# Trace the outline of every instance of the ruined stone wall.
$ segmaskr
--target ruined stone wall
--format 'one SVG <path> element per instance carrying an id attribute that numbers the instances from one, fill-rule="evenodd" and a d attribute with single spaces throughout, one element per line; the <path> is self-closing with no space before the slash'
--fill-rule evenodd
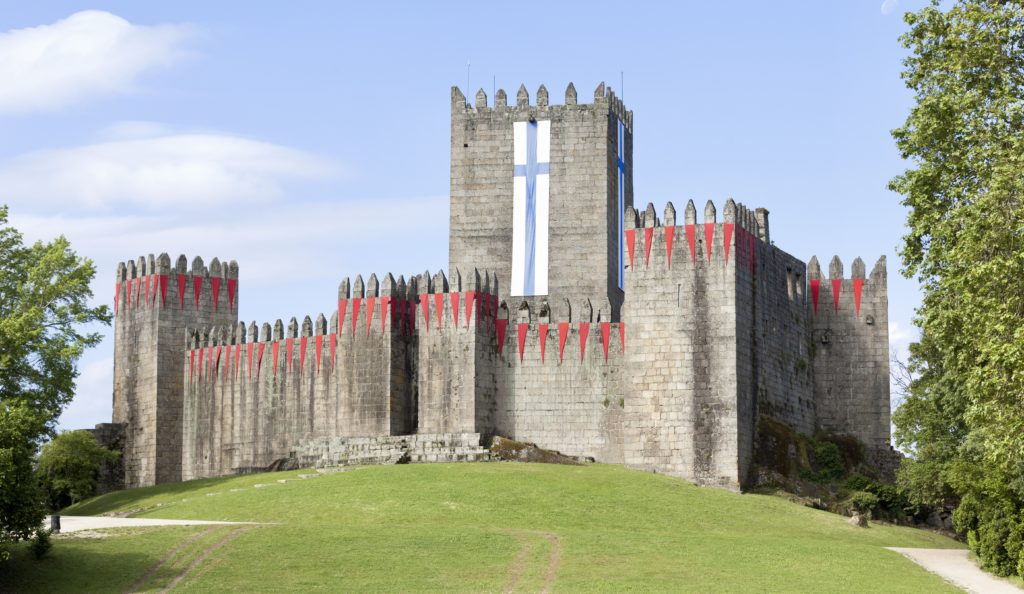
<path id="1" fill-rule="evenodd" d="M 812 353 L 814 380 L 814 392 L 819 426 L 826 431 L 855 435 L 870 449 L 887 449 L 890 440 L 889 357 L 886 263 L 884 255 L 876 263 L 869 277 L 865 278 L 865 265 L 859 257 L 852 263 L 851 278 L 843 278 L 843 265 L 837 256 L 829 264 L 829 279 L 823 279 L 817 259 L 812 258 L 807 267 L 810 297 L 807 306 L 807 314 L 812 321 Z"/>
<path id="2" fill-rule="evenodd" d="M 183 384 L 180 359 L 186 348 L 186 328 L 212 324 L 232 324 L 237 320 L 238 296 L 238 268 L 235 262 L 223 266 L 216 257 L 207 269 L 201 258 L 195 258 L 190 270 L 185 256 L 180 256 L 173 268 L 167 253 L 117 265 L 115 290 L 113 422 L 126 424 L 123 448 L 126 487 L 134 487 L 181 480 L 182 424 L 182 406 Z"/>
<path id="3" fill-rule="evenodd" d="M 549 105 L 547 89 L 540 87 L 535 105 L 530 105 L 527 90 L 520 87 L 515 106 L 508 106 L 504 90 L 498 90 L 493 106 L 488 107 L 486 94 L 480 90 L 472 107 L 456 87 L 452 91 L 450 239 L 449 271 L 469 271 L 475 267 L 497 272 L 492 288 L 503 300 L 508 301 L 511 274 L 513 170 L 513 122 L 534 119 L 551 121 L 549 257 L 549 295 L 528 299 L 531 307 L 537 312 L 543 299 L 554 302 L 586 295 L 616 322 L 624 293 L 618 288 L 618 121 L 625 123 L 625 202 L 632 205 L 632 112 L 626 111 L 621 101 L 602 83 L 595 91 L 593 104 L 577 104 L 576 89 L 570 84 L 566 92 L 564 105 Z"/>

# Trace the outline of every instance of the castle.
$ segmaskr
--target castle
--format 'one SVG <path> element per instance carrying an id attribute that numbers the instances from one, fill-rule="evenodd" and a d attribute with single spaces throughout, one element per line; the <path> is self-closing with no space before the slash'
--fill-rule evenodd
<path id="1" fill-rule="evenodd" d="M 375 276 L 341 280 L 335 313 L 259 326 L 239 322 L 240 276 L 238 264 L 154 255 L 118 265 L 115 290 L 114 425 L 122 432 L 125 485 L 131 487 L 260 469 L 286 458 L 307 465 L 396 461 L 474 460 L 487 456 L 481 445 L 496 434 L 595 460 L 668 473 L 701 484 L 737 489 L 749 484 L 759 424 L 768 418 L 807 435 L 822 431 L 855 436 L 870 452 L 889 450 L 887 288 L 884 256 L 868 275 L 861 259 L 854 260 L 848 278 L 838 257 L 831 260 L 826 281 L 815 258 L 806 264 L 775 246 L 769 235 L 768 212 L 729 201 L 716 205 L 634 209 L 633 202 L 633 115 L 602 82 L 590 104 L 581 104 L 571 83 L 562 105 L 552 105 L 542 85 L 533 104 L 522 87 L 511 106 L 500 89 L 491 105 L 482 89 L 471 106 L 457 87 L 451 93 L 450 273 Z"/>

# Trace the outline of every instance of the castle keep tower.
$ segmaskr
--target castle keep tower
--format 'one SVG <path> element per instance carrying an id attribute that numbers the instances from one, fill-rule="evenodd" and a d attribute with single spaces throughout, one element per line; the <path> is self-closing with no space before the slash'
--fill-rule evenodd
<path id="1" fill-rule="evenodd" d="M 632 165 L 632 114 L 603 82 L 595 89 L 593 104 L 578 104 L 576 89 L 571 83 L 566 90 L 564 105 L 550 105 L 547 88 L 540 86 L 533 106 L 524 86 L 518 90 L 515 106 L 508 106 L 505 91 L 499 90 L 491 107 L 482 88 L 471 107 L 457 86 L 452 91 L 450 241 L 449 271 L 494 270 L 497 274 L 497 292 L 502 300 L 518 305 L 525 299 L 536 312 L 544 301 L 553 304 L 586 295 L 604 321 L 617 320 L 623 299 L 622 214 L 633 202 Z"/>
<path id="2" fill-rule="evenodd" d="M 134 487 L 181 480 L 183 381 L 181 355 L 186 349 L 186 328 L 230 324 L 237 321 L 238 299 L 238 267 L 235 261 L 223 266 L 216 257 L 206 268 L 201 258 L 194 258 L 190 271 L 185 256 L 181 255 L 172 269 L 169 256 L 165 253 L 119 264 L 117 268 L 115 294 L 113 422 L 125 424 L 126 428 L 123 456 L 125 464 L 125 487 Z"/>

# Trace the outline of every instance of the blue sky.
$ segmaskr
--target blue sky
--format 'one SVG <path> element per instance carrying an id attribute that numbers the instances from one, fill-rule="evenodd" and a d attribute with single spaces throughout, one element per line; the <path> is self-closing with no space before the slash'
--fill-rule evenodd
<path id="1" fill-rule="evenodd" d="M 568 82 L 574 82 L 583 101 L 602 80 L 617 90 L 635 115 L 635 200 L 639 204 L 734 199 L 771 210 L 771 234 L 778 246 L 804 259 L 864 259 L 869 269 L 881 254 L 889 258 L 891 342 L 902 349 L 912 337 L 911 318 L 920 297 L 915 282 L 901 278 L 897 253 L 906 213 L 885 183 L 904 168 L 888 132 L 904 121 L 913 99 L 900 81 L 902 13 L 926 4 L 913 0 L 744 3 L 484 3 L 194 2 L 0 2 L 0 200 L 10 205 L 13 222 L 32 240 L 65 234 L 79 253 L 94 259 L 100 269 L 94 288 L 98 302 L 111 302 L 116 262 L 162 251 L 240 261 L 240 311 L 245 320 L 263 321 L 330 311 L 341 277 L 390 271 L 407 274 L 446 266 L 450 85 L 469 86 L 492 92 L 493 83 L 512 94 L 524 82 L 533 97 L 542 82 L 558 103 Z M 66 429 L 110 421 L 112 343 L 108 340 L 82 360 L 78 395 L 61 420 Z"/>

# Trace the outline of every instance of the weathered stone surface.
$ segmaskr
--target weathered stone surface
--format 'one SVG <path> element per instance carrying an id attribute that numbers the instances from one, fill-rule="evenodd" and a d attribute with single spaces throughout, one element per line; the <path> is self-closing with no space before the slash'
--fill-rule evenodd
<path id="1" fill-rule="evenodd" d="M 816 258 L 806 265 L 770 242 L 767 209 L 707 201 L 700 217 L 692 199 L 680 214 L 670 202 L 661 212 L 651 203 L 639 214 L 632 206 L 632 113 L 601 83 L 591 104 L 578 104 L 574 85 L 568 85 L 565 105 L 550 105 L 546 87 L 539 88 L 534 106 L 524 86 L 511 107 L 504 91 L 497 90 L 492 108 L 481 90 L 470 107 L 463 92 L 452 89 L 450 250 L 448 271 L 346 278 L 338 286 L 336 311 L 284 322 L 239 324 L 238 263 L 179 257 L 173 267 L 166 253 L 117 266 L 113 421 L 124 425 L 125 485 L 135 486 L 265 468 L 280 459 L 314 466 L 488 459 L 481 442 L 498 435 L 577 458 L 584 457 L 672 474 L 701 484 L 737 489 L 758 480 L 751 471 L 760 421 L 771 421 L 809 435 L 820 429 L 857 436 L 880 467 L 890 465 L 886 270 L 883 258 L 867 276 L 861 259 L 854 260 L 845 279 L 841 260 L 833 258 L 826 279 Z M 514 122 L 533 118 L 551 121 L 549 294 L 524 297 L 510 295 Z M 619 191 L 618 130 L 623 127 L 623 230 L 617 212 Z M 625 263 L 624 286 L 619 288 L 619 258 Z"/>

